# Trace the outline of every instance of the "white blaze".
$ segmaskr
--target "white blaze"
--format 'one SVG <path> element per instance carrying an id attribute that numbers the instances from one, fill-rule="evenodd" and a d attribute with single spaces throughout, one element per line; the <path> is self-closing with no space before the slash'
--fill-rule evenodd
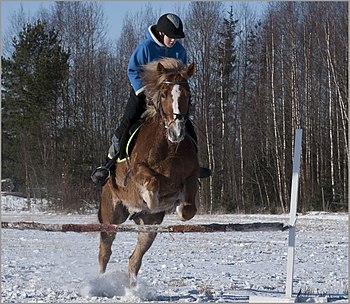
<path id="1" fill-rule="evenodd" d="M 179 106 L 179 100 L 181 93 L 180 86 L 178 85 L 174 85 L 174 86 L 171 93 L 173 97 L 173 113 L 177 113 L 178 114 L 180 113 Z M 175 114 L 174 117 L 175 119 Z"/>
<path id="2" fill-rule="evenodd" d="M 184 124 L 183 120 L 176 119 L 176 115 L 173 115 L 173 121 L 170 125 L 168 130 L 171 135 L 170 136 L 169 140 L 172 142 L 178 142 L 182 140 L 183 134 L 182 129 Z M 172 105 L 173 109 L 173 114 L 180 114 L 179 103 L 181 94 L 180 85 L 174 85 L 174 86 L 171 92 L 173 101 Z"/>

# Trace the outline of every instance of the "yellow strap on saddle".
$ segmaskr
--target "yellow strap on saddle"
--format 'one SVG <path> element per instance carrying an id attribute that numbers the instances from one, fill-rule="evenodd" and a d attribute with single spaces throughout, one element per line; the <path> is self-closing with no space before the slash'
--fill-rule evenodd
<path id="1" fill-rule="evenodd" d="M 130 155 L 129 150 L 129 148 L 134 137 L 140 128 L 141 128 L 142 124 L 136 128 L 134 132 L 133 132 L 128 140 L 126 147 L 126 154 L 129 156 Z M 126 161 L 126 158 L 122 158 L 121 160 L 118 156 L 117 163 L 121 163 Z"/>

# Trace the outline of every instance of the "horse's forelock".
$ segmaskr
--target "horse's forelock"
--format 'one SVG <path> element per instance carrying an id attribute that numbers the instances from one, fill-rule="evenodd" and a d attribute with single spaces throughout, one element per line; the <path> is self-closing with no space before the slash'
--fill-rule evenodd
<path id="1" fill-rule="evenodd" d="M 158 102 L 159 100 L 160 88 L 164 81 L 168 80 L 177 75 L 185 68 L 184 64 L 179 60 L 171 58 L 163 58 L 158 61 L 154 61 L 143 66 L 143 69 L 141 74 L 141 78 L 145 87 L 145 94 L 147 98 L 147 105 L 146 114 L 149 118 L 156 114 L 156 111 L 159 107 Z M 159 70 L 158 67 L 159 62 L 165 70 Z"/>
<path id="2" fill-rule="evenodd" d="M 170 58 L 162 58 L 161 60 L 152 62 L 142 66 L 141 78 L 144 84 L 148 90 L 154 87 L 159 87 L 162 82 L 167 78 L 180 73 L 185 67 L 181 61 L 176 59 Z M 157 69 L 159 63 L 164 67 L 165 71 Z"/>

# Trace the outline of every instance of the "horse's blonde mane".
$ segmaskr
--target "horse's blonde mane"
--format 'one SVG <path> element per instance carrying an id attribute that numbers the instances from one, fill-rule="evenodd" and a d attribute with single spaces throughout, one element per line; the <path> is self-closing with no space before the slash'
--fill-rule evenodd
<path id="1" fill-rule="evenodd" d="M 160 87 L 164 81 L 170 78 L 169 77 L 178 75 L 185 67 L 182 61 L 172 58 L 164 58 L 147 64 L 142 66 L 141 78 L 145 87 L 145 94 L 147 98 L 147 107 L 145 113 L 147 117 L 153 117 L 156 113 L 156 111 L 159 107 L 158 103 L 159 101 Z M 164 67 L 165 71 L 163 70 L 160 71 L 158 68 L 159 63 Z"/>

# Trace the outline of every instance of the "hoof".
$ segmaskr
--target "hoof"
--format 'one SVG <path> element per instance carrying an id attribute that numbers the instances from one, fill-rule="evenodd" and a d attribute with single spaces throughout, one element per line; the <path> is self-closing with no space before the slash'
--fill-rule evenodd
<path id="1" fill-rule="evenodd" d="M 135 274 L 130 274 L 129 277 L 129 287 L 131 288 L 135 288 L 137 284 L 137 278 Z"/>
<path id="2" fill-rule="evenodd" d="M 197 209 L 190 205 L 186 205 L 180 204 L 180 205 L 176 207 L 176 209 L 177 217 L 182 221 L 187 221 L 193 218 L 196 213 Z"/>

